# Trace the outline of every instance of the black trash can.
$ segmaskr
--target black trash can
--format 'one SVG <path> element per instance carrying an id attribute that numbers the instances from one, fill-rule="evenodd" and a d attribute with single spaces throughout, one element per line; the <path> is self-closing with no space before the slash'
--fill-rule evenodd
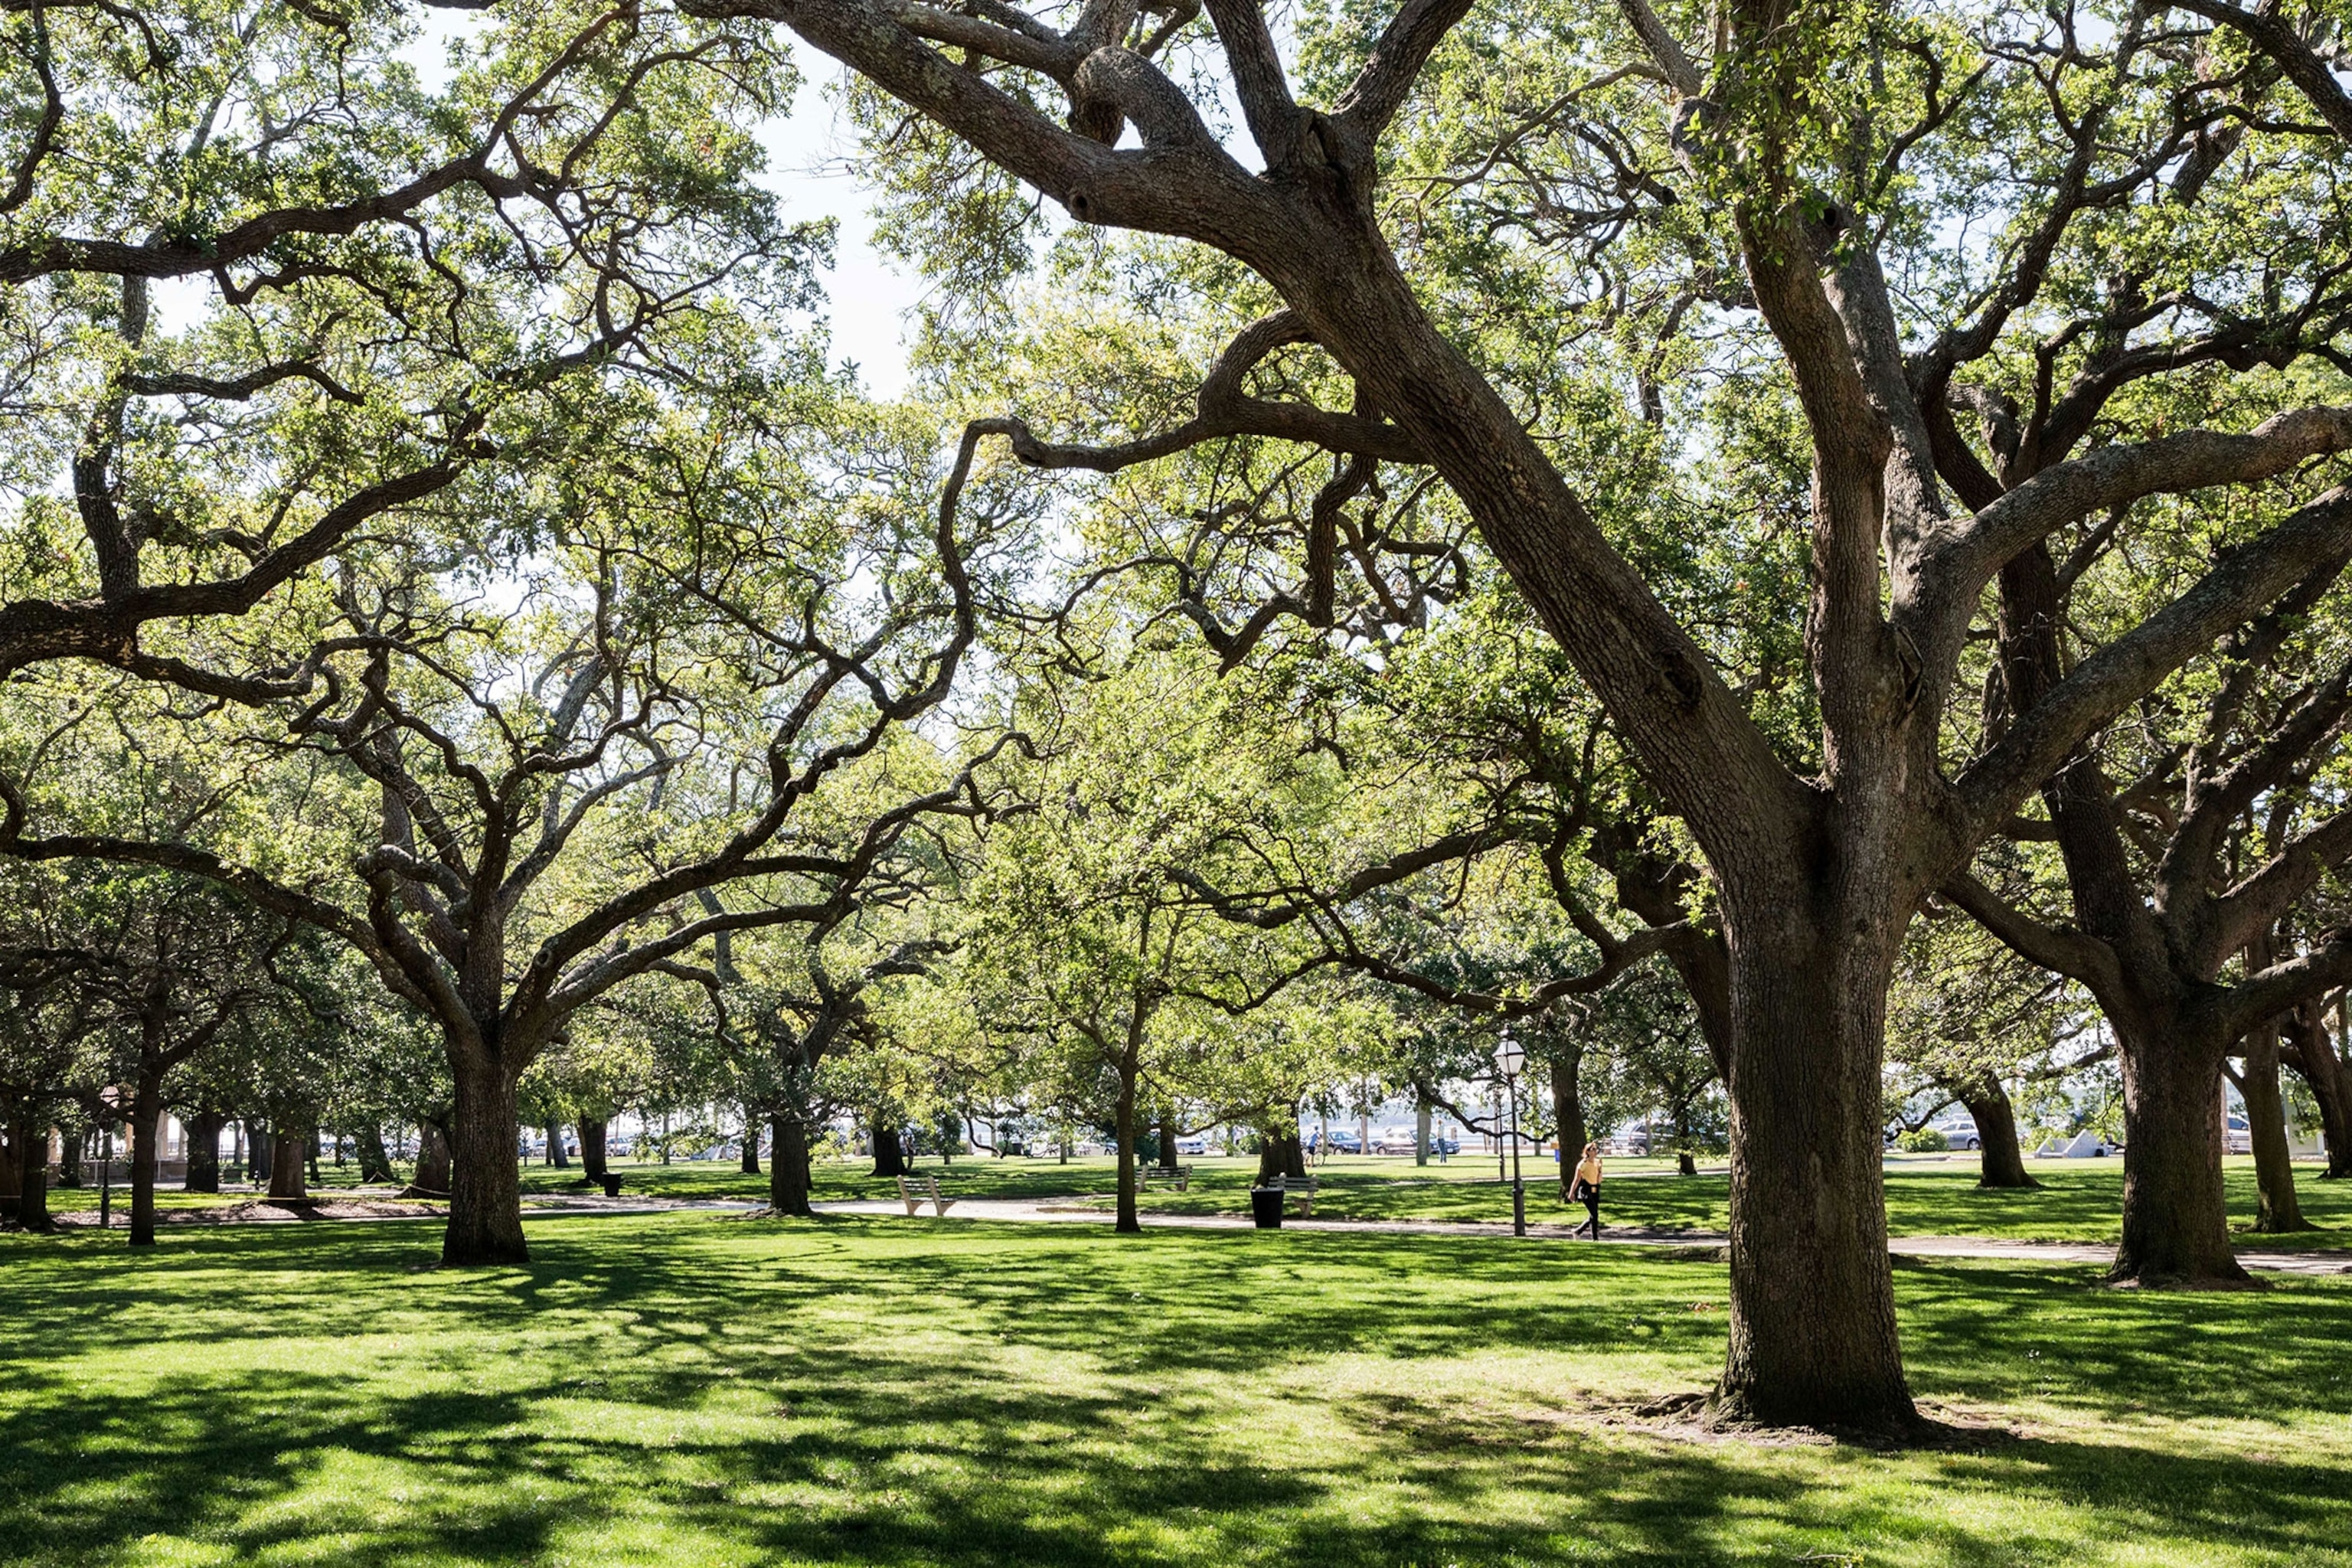
<path id="1" fill-rule="evenodd" d="M 1282 1187 L 1253 1187 L 1250 1191 L 1253 1216 L 1256 1228 L 1281 1228 L 1286 1192 Z"/>

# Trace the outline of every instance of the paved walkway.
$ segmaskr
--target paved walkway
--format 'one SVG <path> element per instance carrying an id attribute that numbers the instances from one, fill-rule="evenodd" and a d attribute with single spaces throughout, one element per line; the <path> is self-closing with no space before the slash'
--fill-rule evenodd
<path id="1" fill-rule="evenodd" d="M 1890 1240 L 1890 1252 L 1906 1257 L 1989 1258 L 2081 1265 L 2106 1265 L 2114 1257 L 2113 1246 L 1958 1237 L 1896 1237 Z M 599 1194 L 526 1194 L 521 1217 L 528 1221 L 588 1215 L 638 1215 L 682 1212 L 738 1215 L 760 1211 L 766 1205 L 744 1200 L 662 1198 L 641 1194 L 609 1199 Z M 951 1198 L 948 1220 L 1107 1225 L 1111 1212 L 1064 1197 L 1037 1200 Z M 1284 1228 L 1314 1232 L 1435 1235 L 1496 1239 L 1508 1234 L 1501 1222 L 1425 1220 L 1367 1220 L 1286 1216 Z M 2249 1269 L 2307 1276 L 2352 1275 L 2352 1252 L 2240 1250 L 2237 1259 Z M 1653 1230 L 1620 1226 L 1603 1231 L 1602 1244 L 1671 1248 L 1720 1247 L 1728 1241 L 1720 1232 Z M 1247 1215 L 1192 1215 L 1146 1211 L 1140 1221 L 1149 1227 L 1240 1230 L 1253 1227 Z M 820 1201 L 811 1205 L 818 1214 L 907 1217 L 903 1199 Z M 362 1224 L 441 1219 L 446 1208 L 418 1205 L 425 1212 L 319 1216 L 310 1223 Z M 1570 1225 L 1530 1221 L 1530 1240 L 1579 1241 Z M 95 1210 L 66 1210 L 52 1216 L 63 1226 L 95 1228 Z M 334 1199 L 389 1199 L 394 1189 L 332 1189 Z M 167 1224 L 204 1223 L 194 1212 L 173 1208 L 158 1216 Z M 127 1193 L 113 1220 L 117 1228 L 128 1226 Z M 281 1222 L 300 1223 L 301 1217 L 289 1212 Z M 927 1210 L 918 1217 L 927 1222 L 938 1217 Z M 243 1223 L 280 1221 L 249 1216 Z"/>
<path id="2" fill-rule="evenodd" d="M 1965 1237 L 1897 1237 L 1890 1240 L 1890 1252 L 1907 1257 L 2006 1258 L 2049 1263 L 2105 1264 L 2114 1260 L 2113 1246 L 2020 1241 Z M 1106 1224 L 1113 1217 L 1103 1208 L 1076 1205 L 1067 1200 L 966 1199 L 952 1199 L 947 1220 Z M 1500 1222 L 1417 1220 L 1380 1221 L 1285 1216 L 1285 1229 L 1355 1233 L 1445 1235 L 1495 1239 L 1508 1233 Z M 2278 1252 L 2241 1250 L 2237 1258 L 2247 1268 L 2309 1276 L 2352 1274 L 2352 1251 Z M 1676 1248 L 1722 1247 L 1728 1237 L 1715 1232 L 1669 1232 L 1619 1226 L 1603 1231 L 1603 1244 Z M 1246 1215 L 1145 1213 L 1140 1222 L 1148 1227 L 1227 1229 L 1252 1228 Z M 907 1216 L 902 1200 L 823 1201 L 811 1205 L 821 1214 Z M 1570 1226 L 1530 1222 L 1529 1239 L 1579 1240 Z M 927 1207 L 918 1218 L 935 1218 Z"/>

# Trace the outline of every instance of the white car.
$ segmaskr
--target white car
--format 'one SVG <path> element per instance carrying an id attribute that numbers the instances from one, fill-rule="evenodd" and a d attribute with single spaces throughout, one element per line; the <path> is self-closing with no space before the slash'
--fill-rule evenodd
<path id="1" fill-rule="evenodd" d="M 1373 1153 L 1386 1155 L 1406 1155 L 1415 1153 L 1418 1144 L 1416 1130 L 1411 1127 L 1392 1127 L 1381 1130 L 1374 1134 L 1370 1149 Z"/>

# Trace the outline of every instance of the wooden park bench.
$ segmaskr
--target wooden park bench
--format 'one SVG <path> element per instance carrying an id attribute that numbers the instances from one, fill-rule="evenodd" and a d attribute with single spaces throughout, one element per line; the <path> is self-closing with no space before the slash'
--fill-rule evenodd
<path id="1" fill-rule="evenodd" d="M 1287 1198 L 1297 1204 L 1297 1213 L 1299 1217 L 1311 1217 L 1313 1204 L 1318 1189 L 1318 1177 L 1309 1174 L 1302 1177 L 1286 1175 L 1266 1185 L 1280 1185 Z"/>
<path id="2" fill-rule="evenodd" d="M 1147 1191 L 1155 1184 L 1171 1185 L 1179 1192 L 1188 1191 L 1193 1167 L 1188 1164 L 1172 1167 L 1153 1165 L 1141 1168 L 1140 1188 Z"/>
<path id="3" fill-rule="evenodd" d="M 915 1215 L 923 1203 L 929 1202 L 934 1205 L 936 1215 L 943 1216 L 955 1200 L 943 1198 L 940 1194 L 938 1179 L 934 1177 L 912 1177 L 901 1176 L 897 1178 L 900 1196 L 908 1215 Z"/>

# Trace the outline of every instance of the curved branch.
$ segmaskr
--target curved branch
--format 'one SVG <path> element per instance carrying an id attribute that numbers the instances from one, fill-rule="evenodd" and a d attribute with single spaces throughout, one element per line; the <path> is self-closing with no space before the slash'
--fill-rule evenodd
<path id="1" fill-rule="evenodd" d="M 2282 16 L 2269 9 L 2250 11 L 2222 0 L 2168 0 L 2168 4 L 2235 30 L 2273 61 L 2326 121 L 2340 140 L 2352 144 L 2352 102 L 2326 64 Z"/>

